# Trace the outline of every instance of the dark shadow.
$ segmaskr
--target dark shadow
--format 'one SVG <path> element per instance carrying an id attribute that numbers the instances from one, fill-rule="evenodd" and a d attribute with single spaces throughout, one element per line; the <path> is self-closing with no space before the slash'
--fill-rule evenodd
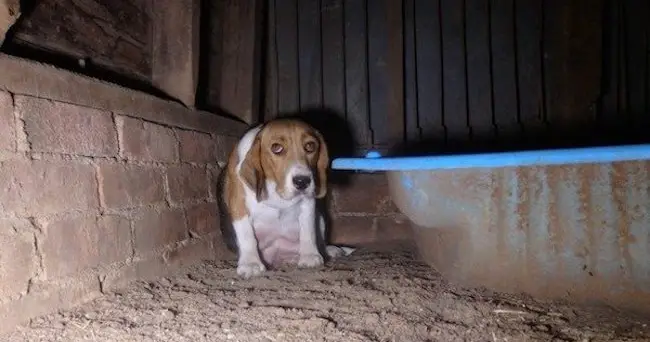
<path id="1" fill-rule="evenodd" d="M 311 125 L 321 133 L 327 144 L 331 160 L 341 157 L 349 157 L 355 155 L 357 147 L 357 143 L 349 123 L 343 114 L 331 109 L 325 108 L 309 108 L 296 113 L 285 113 L 278 116 L 284 117 L 297 118 L 303 120 Z M 332 232 L 333 222 L 331 206 L 332 202 L 332 198 L 331 194 L 333 188 L 344 188 L 350 184 L 353 172 L 349 172 L 329 169 L 328 184 L 329 195 L 324 199 L 318 201 L 317 204 L 320 212 L 324 214 L 325 226 L 328 228 L 323 240 L 319 241 L 319 247 L 324 256 L 327 256 L 324 249 L 326 245 L 330 240 Z"/>
<path id="2" fill-rule="evenodd" d="M 391 155 L 396 157 L 409 156 L 453 155 L 464 154 L 524 151 L 550 149 L 596 147 L 650 143 L 650 136 L 645 128 L 650 126 L 650 120 L 637 121 L 633 124 L 622 120 L 613 120 L 608 122 L 604 121 L 571 125 L 556 127 L 550 126 L 511 135 L 504 135 L 488 139 L 458 140 L 425 139 L 421 141 L 401 144 L 392 151 Z"/>
<path id="3" fill-rule="evenodd" d="M 13 56 L 46 64 L 75 73 L 86 76 L 158 97 L 165 100 L 180 103 L 179 101 L 171 97 L 153 86 L 149 81 L 123 74 L 92 62 L 91 58 L 83 58 L 84 65 L 80 65 L 80 58 L 34 46 L 27 45 L 26 43 L 17 43 L 14 39 L 8 38 L 0 49 L 0 52 Z"/>
<path id="4" fill-rule="evenodd" d="M 200 14 L 199 25 L 200 37 L 202 37 L 199 41 L 199 71 L 196 93 L 196 107 L 210 112 L 214 111 L 210 106 L 211 101 L 209 92 L 210 86 L 210 80 L 212 73 L 212 69 L 219 66 L 211 64 L 211 60 L 212 44 L 220 43 L 204 37 L 211 37 L 214 25 L 218 25 L 212 15 L 212 11 L 213 1 L 207 0 L 200 0 Z"/>
<path id="5" fill-rule="evenodd" d="M 219 174 L 217 181 L 217 187 L 216 191 L 217 195 L 217 203 L 219 219 L 219 223 L 221 234 L 221 240 L 232 253 L 237 253 L 237 247 L 236 238 L 233 227 L 231 218 L 229 214 L 227 209 L 226 204 L 222 195 L 224 190 L 224 184 L 226 172 L 224 171 Z"/>

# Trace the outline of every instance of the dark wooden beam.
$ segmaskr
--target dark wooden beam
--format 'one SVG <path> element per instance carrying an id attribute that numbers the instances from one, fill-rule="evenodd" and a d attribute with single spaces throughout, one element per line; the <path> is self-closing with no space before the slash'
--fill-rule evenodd
<path id="1" fill-rule="evenodd" d="M 23 9 L 22 19 L 15 24 L 12 36 L 7 38 L 4 46 L 11 46 L 12 54 L 18 50 L 36 50 L 27 58 L 32 58 L 62 67 L 85 70 L 89 69 L 107 71 L 113 74 L 139 81 L 150 82 L 151 68 L 151 0 L 115 0 L 111 1 L 93 0 L 41 0 L 34 2 L 33 7 Z M 75 66 L 71 62 L 84 61 Z M 105 80 L 115 81 L 115 79 L 104 77 Z"/>
<path id="2" fill-rule="evenodd" d="M 200 14 L 200 0 L 160 0 L 155 2 L 152 11 L 153 37 L 152 60 L 152 82 L 154 86 L 191 108 L 195 107 L 197 85 L 198 85 Z"/>
<path id="3" fill-rule="evenodd" d="M 208 88 L 206 102 L 209 107 L 215 107 L 252 125 L 261 119 L 260 103 L 262 67 L 262 44 L 264 16 L 264 0 L 213 0 L 210 5 L 210 35 L 207 79 L 205 83 Z"/>

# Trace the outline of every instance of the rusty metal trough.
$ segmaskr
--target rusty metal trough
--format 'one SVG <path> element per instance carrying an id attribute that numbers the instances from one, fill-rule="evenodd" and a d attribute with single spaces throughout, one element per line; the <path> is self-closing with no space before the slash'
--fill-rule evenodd
<path id="1" fill-rule="evenodd" d="M 421 257 L 452 281 L 468 286 L 482 286 L 500 291 L 523 292 L 536 296 L 556 298 L 563 297 L 582 302 L 603 303 L 650 312 L 650 161 L 650 145 L 623 146 L 465 155 L 392 158 L 383 158 L 376 155 L 365 158 L 342 158 L 332 161 L 333 170 L 385 171 L 393 200 L 401 211 L 410 219 Z"/>

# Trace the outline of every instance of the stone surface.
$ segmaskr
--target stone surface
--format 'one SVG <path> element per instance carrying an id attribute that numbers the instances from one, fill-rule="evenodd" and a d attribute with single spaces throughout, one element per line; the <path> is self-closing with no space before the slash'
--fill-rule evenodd
<path id="1" fill-rule="evenodd" d="M 31 284 L 29 294 L 17 300 L 5 303 L 0 306 L 0 320 L 3 322 L 0 325 L 0 332 L 7 331 L 15 326 L 16 324 L 23 323 L 31 318 L 37 317 L 58 310 L 62 310 L 69 309 L 80 304 L 91 300 L 100 296 L 99 282 L 96 274 L 88 273 L 75 277 L 69 278 L 64 281 L 48 282 L 36 281 Z M 27 339 L 11 339 L 8 341 L 35 341 L 29 338 Z M 51 340 L 53 335 L 48 335 L 46 339 Z"/>
<path id="2" fill-rule="evenodd" d="M 179 157 L 178 148 L 178 142 L 174 134 L 173 130 L 167 127 L 137 119 L 123 116 L 117 116 L 116 119 L 117 126 L 120 133 L 120 142 L 123 156 L 129 159 L 144 161 L 171 162 L 177 162 Z"/>
<path id="3" fill-rule="evenodd" d="M 40 244 L 40 248 L 43 255 L 43 261 L 47 277 L 52 278 L 66 276 L 85 269 L 127 260 L 132 255 L 131 231 L 129 219 L 114 215 L 101 216 L 68 217 L 43 224 L 45 228 L 45 236 Z"/>
<path id="4" fill-rule="evenodd" d="M 5 92 L 0 92 L 0 150 L 4 150 L 15 151 L 16 147 L 16 124 L 14 114 L 13 100 L 10 94 Z"/>
<path id="5" fill-rule="evenodd" d="M 176 130 L 180 145 L 180 157 L 182 162 L 207 163 L 216 163 L 216 145 L 210 134 L 193 131 L 183 130 Z"/>
<path id="6" fill-rule="evenodd" d="M 98 207 L 97 183 L 94 166 L 70 161 L 66 162 L 60 162 L 40 160 L 11 160 L 0 164 L 0 213 L 13 212 L 22 216 L 28 216 L 38 214 L 49 214 L 74 210 L 86 210 Z"/>
<path id="7" fill-rule="evenodd" d="M 381 174 L 360 174 L 352 176 L 349 186 L 333 189 L 334 201 L 337 212 L 344 213 L 367 213 L 371 214 L 378 213 L 395 213 L 397 210 L 391 200 L 387 181 L 385 175 Z"/>
<path id="8" fill-rule="evenodd" d="M 109 112 L 75 105 L 26 96 L 15 96 L 16 109 L 25 123 L 25 129 L 28 141 L 33 152 L 49 152 L 82 155 L 87 156 L 116 156 L 118 150 L 117 135 L 112 116 Z"/>
<path id="9" fill-rule="evenodd" d="M 99 165 L 100 192 L 103 199 L 103 205 L 109 208 L 122 208 L 140 206 L 162 202 L 165 200 L 164 179 L 162 171 L 158 168 L 152 166 L 130 165 L 106 162 Z"/>
<path id="10" fill-rule="evenodd" d="M 207 199 L 209 195 L 209 191 L 207 171 L 204 167 L 196 167 L 188 165 L 182 165 L 180 166 L 172 166 L 168 168 L 167 173 L 169 187 L 170 199 L 172 203 L 178 204 L 188 200 L 200 200 Z"/>
<path id="11" fill-rule="evenodd" d="M 183 209 L 163 209 L 159 210 L 153 209 L 143 209 L 135 214 L 134 220 L 135 242 L 135 250 L 138 255 L 145 254 L 155 249 L 169 245 L 183 240 L 187 238 L 187 232 Z"/>
<path id="12" fill-rule="evenodd" d="M 38 261 L 34 244 L 34 233 L 32 229 L 31 223 L 25 220 L 18 220 L 0 219 L 0 254 L 0 302 L 16 295 L 27 291 L 28 283 L 31 278 L 36 274 Z"/>
<path id="13" fill-rule="evenodd" d="M 188 227 L 188 231 L 194 236 L 202 236 L 219 231 L 219 221 L 218 208 L 216 203 L 200 203 L 186 209 L 186 215 Z"/>
<path id="14" fill-rule="evenodd" d="M 174 249 L 163 252 L 163 258 L 166 264 L 174 268 L 178 268 L 190 266 L 199 263 L 203 260 L 215 260 L 215 255 L 212 249 L 212 244 L 210 240 L 206 239 L 194 239 Z"/>

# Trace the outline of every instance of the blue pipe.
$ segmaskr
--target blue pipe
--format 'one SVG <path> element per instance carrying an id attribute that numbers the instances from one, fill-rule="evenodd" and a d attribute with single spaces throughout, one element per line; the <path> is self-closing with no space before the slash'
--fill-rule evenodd
<path id="1" fill-rule="evenodd" d="M 382 157 L 375 151 L 369 152 L 365 158 L 337 158 L 332 161 L 332 168 L 336 170 L 379 171 L 437 170 L 472 168 L 490 168 L 571 164 L 598 163 L 609 163 L 613 162 L 650 159 L 650 143 L 640 145 L 630 145 L 599 147 L 542 150 L 458 155 L 409 157 Z"/>

